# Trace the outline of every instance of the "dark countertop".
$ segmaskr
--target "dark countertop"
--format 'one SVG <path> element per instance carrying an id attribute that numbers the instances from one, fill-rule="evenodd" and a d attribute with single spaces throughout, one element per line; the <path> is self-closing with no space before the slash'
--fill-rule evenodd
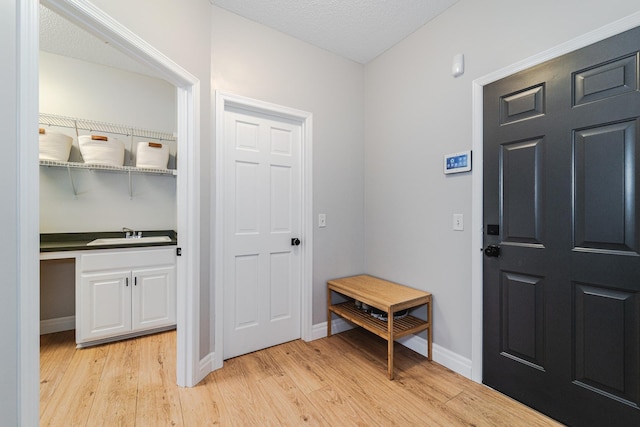
<path id="1" fill-rule="evenodd" d="M 97 245 L 87 246 L 87 243 L 100 238 L 118 238 L 125 237 L 124 232 L 96 232 L 74 233 L 50 233 L 40 234 L 40 252 L 48 252 L 69 251 L 86 250 L 109 249 L 137 247 L 148 247 L 177 245 L 177 233 L 172 230 L 160 230 L 148 231 L 142 230 L 143 237 L 156 236 L 170 236 L 171 242 L 141 242 L 140 244 L 132 243 L 117 245 L 113 244 L 105 245 Z"/>

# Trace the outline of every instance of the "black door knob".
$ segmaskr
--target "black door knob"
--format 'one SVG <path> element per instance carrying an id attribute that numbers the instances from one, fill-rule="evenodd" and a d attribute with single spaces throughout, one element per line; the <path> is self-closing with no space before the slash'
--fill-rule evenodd
<path id="1" fill-rule="evenodd" d="M 292 238 L 291 241 L 291 245 L 294 246 L 299 246 L 301 242 L 299 238 Z"/>
<path id="2" fill-rule="evenodd" d="M 488 245 L 484 250 L 484 254 L 488 257 L 499 257 L 500 255 L 500 246 L 496 245 Z"/>

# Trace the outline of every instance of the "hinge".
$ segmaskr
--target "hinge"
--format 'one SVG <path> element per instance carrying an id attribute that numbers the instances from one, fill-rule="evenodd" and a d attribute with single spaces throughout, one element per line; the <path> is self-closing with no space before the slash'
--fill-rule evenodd
<path id="1" fill-rule="evenodd" d="M 181 256 L 182 254 L 182 249 L 179 247 L 177 247 L 176 250 L 176 254 L 177 256 Z"/>

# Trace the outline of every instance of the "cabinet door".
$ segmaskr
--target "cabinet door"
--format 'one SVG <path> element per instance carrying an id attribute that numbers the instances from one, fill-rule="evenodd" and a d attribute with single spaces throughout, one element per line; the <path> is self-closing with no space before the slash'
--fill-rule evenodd
<path id="1" fill-rule="evenodd" d="M 80 306 L 79 321 L 77 321 L 77 341 L 80 342 L 117 335 L 131 331 L 131 272 L 126 270 L 83 274 L 81 279 L 80 294 Z"/>
<path id="2" fill-rule="evenodd" d="M 176 285 L 175 266 L 167 266 L 165 267 L 157 267 L 132 270 L 133 281 L 132 314 L 133 321 L 132 326 L 134 331 L 172 325 L 176 323 Z"/>

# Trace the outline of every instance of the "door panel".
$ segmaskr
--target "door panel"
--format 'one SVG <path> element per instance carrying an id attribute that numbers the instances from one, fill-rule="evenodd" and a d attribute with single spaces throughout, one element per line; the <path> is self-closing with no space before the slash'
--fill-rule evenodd
<path id="1" fill-rule="evenodd" d="M 576 330 L 575 353 L 575 383 L 614 399 L 619 399 L 629 405 L 636 406 L 640 404 L 640 400 L 637 367 L 640 356 L 640 331 L 636 320 L 640 317 L 638 311 L 639 303 L 637 293 L 623 291 L 587 284 L 575 283 L 575 320 Z M 636 376 L 627 373 L 636 371 Z"/>
<path id="2" fill-rule="evenodd" d="M 542 182 L 542 155 L 543 139 L 537 137 L 536 139 L 502 145 L 501 150 L 502 173 L 501 178 L 502 192 L 502 220 L 504 227 L 505 241 L 512 243 L 531 243 L 540 244 L 542 239 L 542 207 L 541 202 L 542 198 L 540 193 L 543 189 Z"/>
<path id="3" fill-rule="evenodd" d="M 234 223 L 235 231 L 237 235 L 245 234 L 257 234 L 259 229 L 258 220 L 259 211 L 258 206 L 259 199 L 258 195 L 259 187 L 259 172 L 257 163 L 242 162 L 238 161 L 235 166 L 235 183 L 237 187 L 235 202 L 236 201 Z"/>
<path id="4" fill-rule="evenodd" d="M 224 194 L 225 204 L 224 221 L 225 225 L 224 246 L 224 359 L 300 338 L 301 257 L 299 249 L 290 242 L 301 235 L 301 171 L 300 162 L 302 134 L 300 124 L 252 111 L 230 108 L 225 113 L 225 175 Z"/>
<path id="5" fill-rule="evenodd" d="M 272 165 L 270 170 L 271 174 L 270 179 L 270 192 L 271 198 L 270 202 L 271 212 L 271 233 L 292 233 L 292 214 L 294 213 L 292 209 L 292 183 L 293 179 L 291 167 L 287 166 L 278 166 Z"/>
<path id="6" fill-rule="evenodd" d="M 299 302 L 291 300 L 290 295 L 297 295 L 297 293 L 292 291 L 292 282 L 290 273 L 292 269 L 292 256 L 291 252 L 284 252 L 280 253 L 272 253 L 270 256 L 270 271 L 271 275 L 270 284 L 271 285 L 269 294 L 270 298 L 270 306 L 269 319 L 272 321 L 289 319 L 294 313 L 293 306 Z"/>
<path id="7" fill-rule="evenodd" d="M 589 249 L 629 251 L 638 253 L 637 229 L 636 188 L 637 156 L 635 152 L 637 137 L 637 120 L 601 126 L 575 132 L 574 140 L 575 194 L 575 215 L 574 244 L 576 248 Z"/>
<path id="8" fill-rule="evenodd" d="M 632 92 L 638 90 L 638 53 L 633 53 L 625 57 L 593 66 L 586 70 L 578 71 L 574 74 L 574 105 L 584 104 L 601 100 L 625 93 Z"/>
<path id="9" fill-rule="evenodd" d="M 519 360 L 542 370 L 544 369 L 544 351 L 543 322 L 544 316 L 542 299 L 544 291 L 544 282 L 541 278 L 529 275 L 509 273 L 505 272 L 502 276 L 501 290 L 502 290 L 503 309 L 501 322 L 503 326 L 502 335 L 502 344 L 501 353 L 515 360 Z"/>
<path id="10" fill-rule="evenodd" d="M 522 90 L 502 96 L 500 100 L 501 106 L 500 124 L 505 124 L 540 116 L 544 114 L 544 91 L 545 87 L 542 83 L 530 88 L 526 88 Z"/>
<path id="11" fill-rule="evenodd" d="M 235 299 L 229 302 L 235 306 L 233 323 L 235 330 L 258 325 L 259 321 L 258 315 L 259 311 L 259 256 L 255 254 L 235 256 Z"/>
<path id="12" fill-rule="evenodd" d="M 640 29 L 635 29 L 487 85 L 484 91 L 484 228 L 499 229 L 499 234 L 485 234 L 485 245 L 500 245 L 500 257 L 484 257 L 483 382 L 565 423 L 573 425 L 640 425 L 640 230 L 639 164 L 640 160 L 640 94 L 638 84 Z"/>

